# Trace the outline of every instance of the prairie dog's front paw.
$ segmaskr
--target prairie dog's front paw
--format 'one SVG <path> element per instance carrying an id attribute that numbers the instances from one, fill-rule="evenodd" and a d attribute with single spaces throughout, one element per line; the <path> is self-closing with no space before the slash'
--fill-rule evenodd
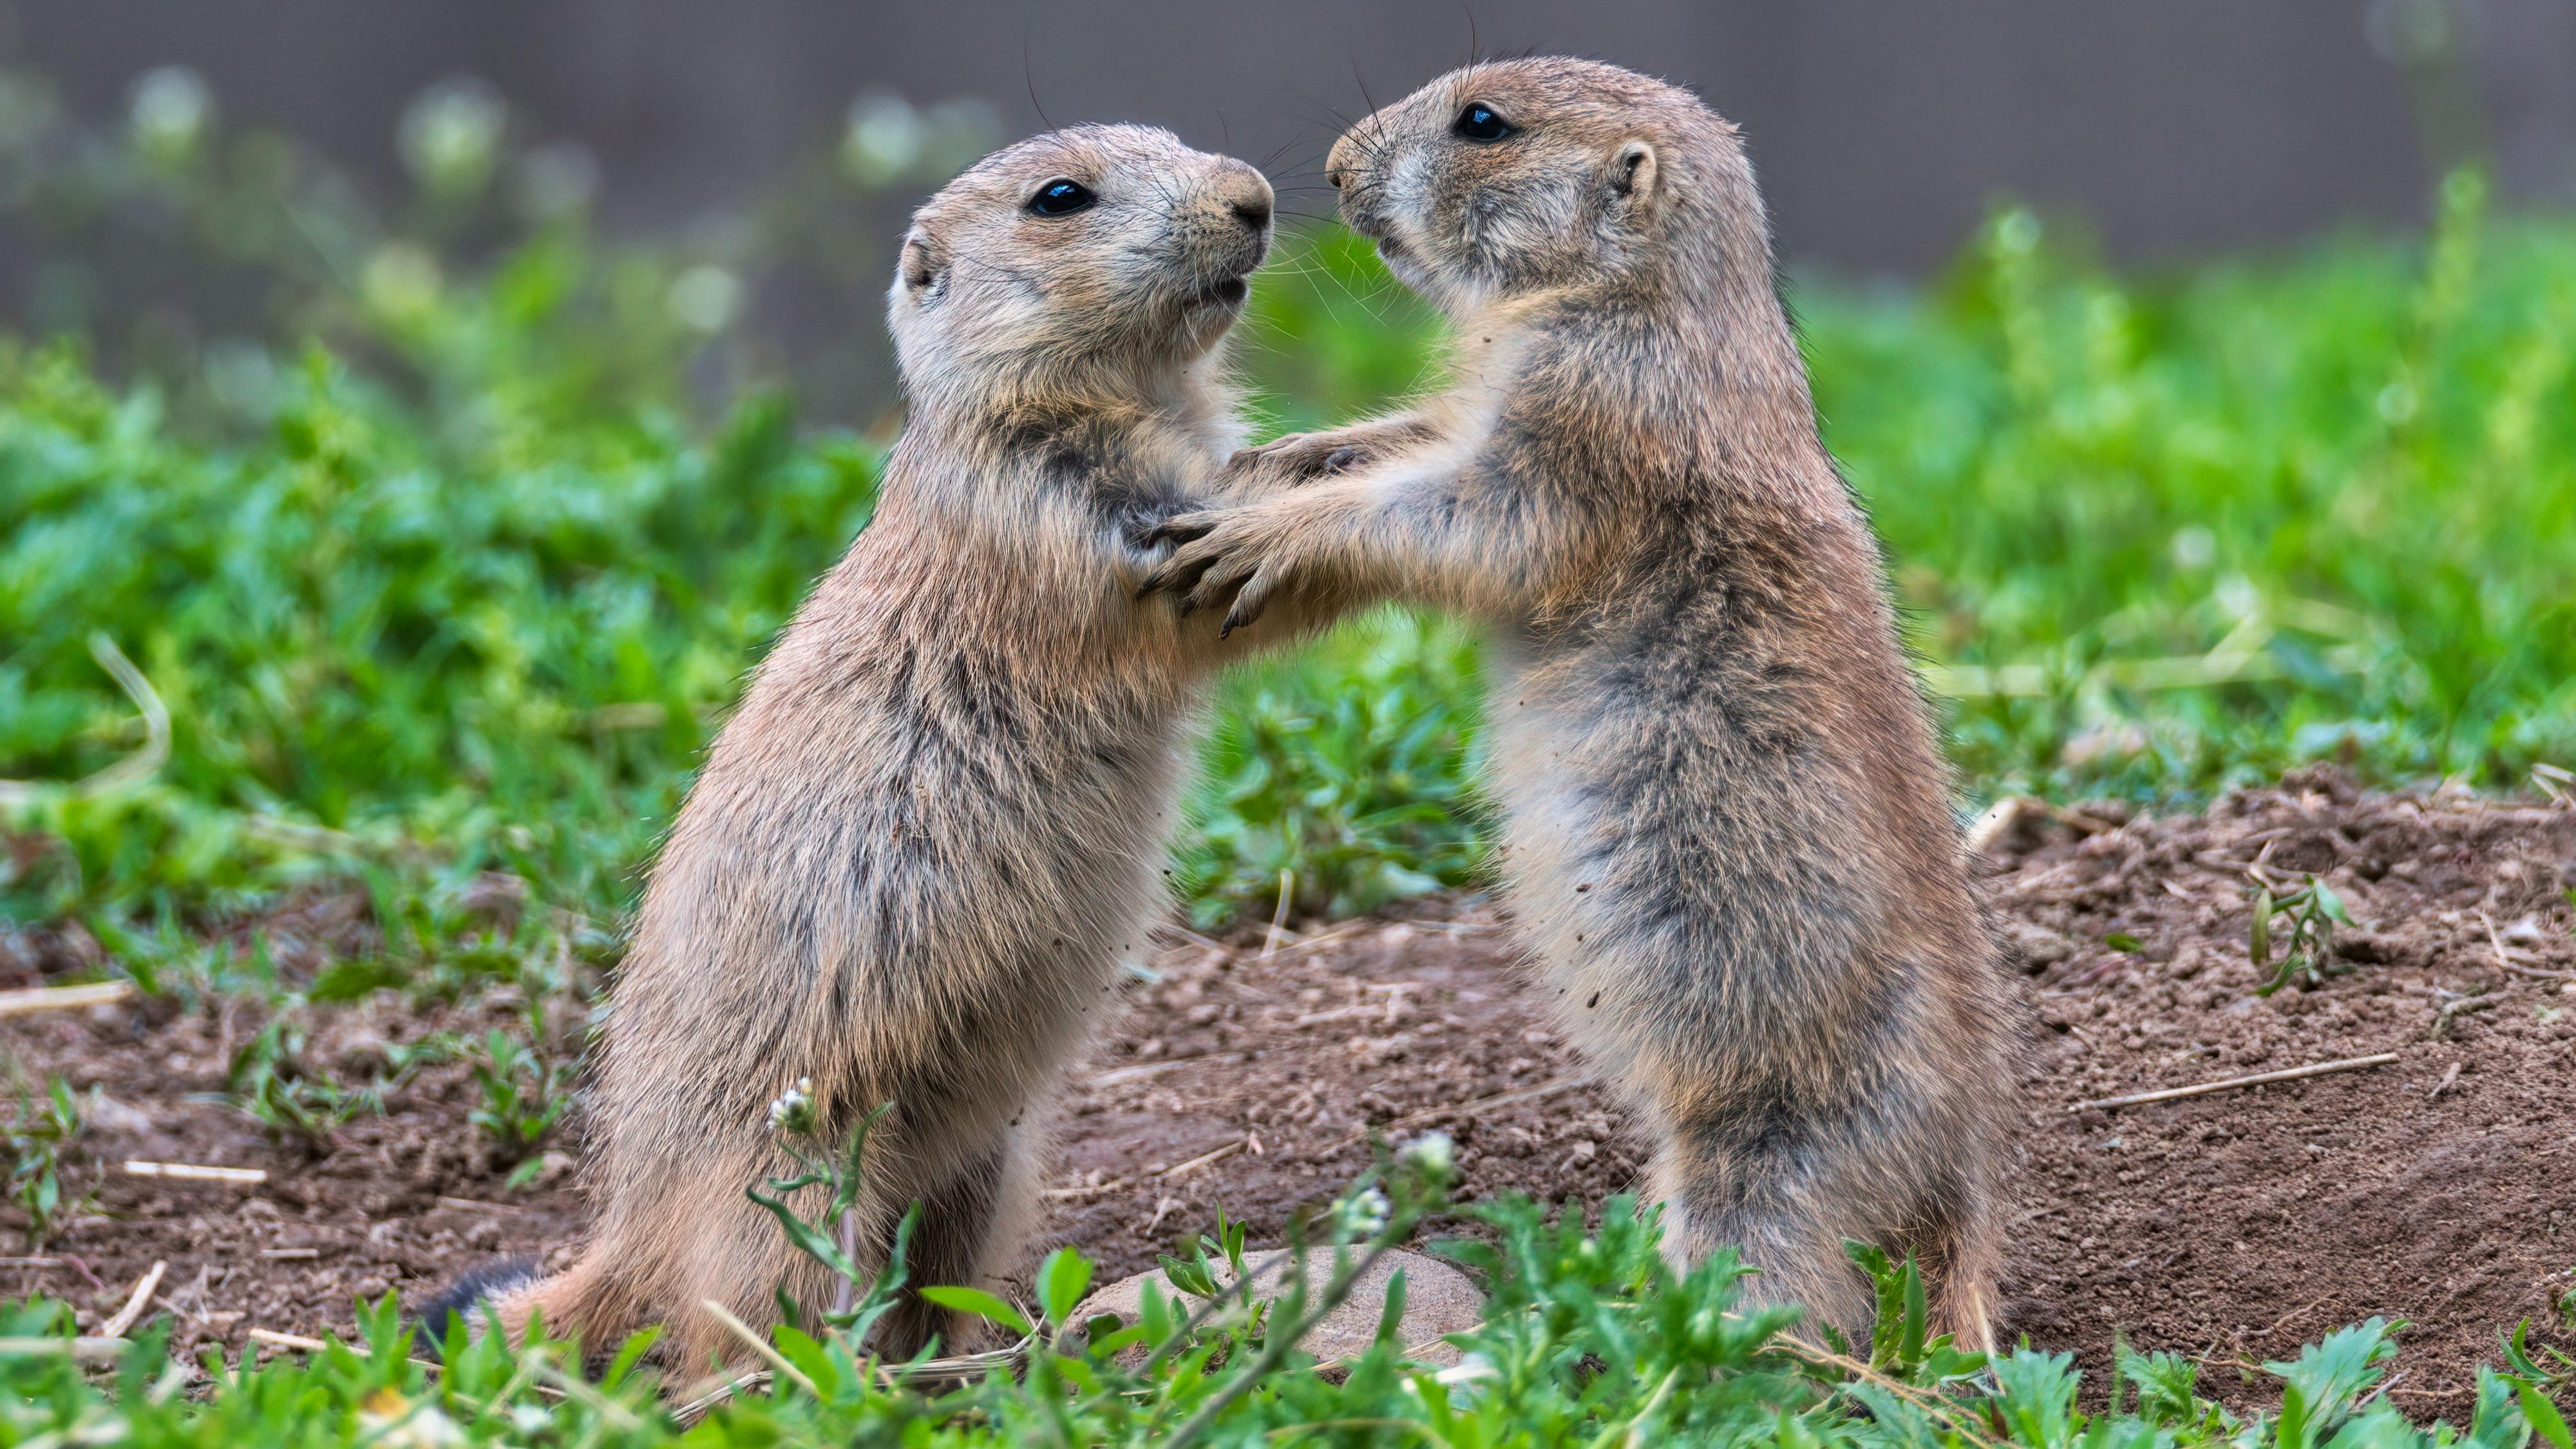
<path id="1" fill-rule="evenodd" d="M 1137 591 L 1138 598 L 1166 592 L 1178 595 L 1178 610 L 1184 617 L 1231 597 L 1232 603 L 1220 628 L 1221 638 L 1260 619 L 1272 594 L 1296 569 L 1289 540 L 1291 520 L 1277 507 L 1246 506 L 1177 515 L 1155 530 L 1156 539 L 1179 544 L 1172 555 L 1148 574 Z"/>
<path id="2" fill-rule="evenodd" d="M 1289 487 L 1344 472 L 1367 461 L 1368 452 L 1355 438 L 1331 433 L 1290 434 L 1267 444 L 1235 452 L 1226 464 L 1221 478 L 1227 485 L 1240 488 Z"/>

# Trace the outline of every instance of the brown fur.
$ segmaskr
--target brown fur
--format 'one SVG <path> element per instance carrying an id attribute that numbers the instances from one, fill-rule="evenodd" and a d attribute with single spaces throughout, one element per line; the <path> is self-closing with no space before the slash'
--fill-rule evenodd
<path id="1" fill-rule="evenodd" d="M 1804 1302 L 1830 1324 L 1865 1329 L 1873 1299 L 1841 1247 L 1851 1237 L 1921 1256 L 1943 1330 L 1986 1343 L 1998 1246 L 1994 1203 L 2010 1097 L 2008 998 L 1964 863 L 1949 774 L 1900 646 L 1876 540 L 1818 438 L 1805 370 L 1774 286 L 1763 208 L 1736 131 L 1684 90 L 1604 64 L 1542 58 L 1464 68 L 1369 118 L 1340 140 L 1328 164 L 1347 218 L 1454 322 L 1456 387 L 1415 412 L 1239 455 L 1239 479 L 1319 478 L 1307 487 L 1174 521 L 1165 534 L 1191 540 L 1148 581 L 1249 624 L 1280 588 L 1347 604 L 1389 596 L 1481 615 L 1495 630 L 1490 776 L 1507 820 L 1500 867 L 1526 941 L 1544 965 L 1571 1030 L 1653 1130 L 1670 1251 L 1693 1261 L 1724 1243 L 1742 1246 L 1764 1297 Z M 1469 103 L 1484 103 L 1519 130 L 1487 144 L 1452 133 Z"/>
<path id="2" fill-rule="evenodd" d="M 599 1220 L 575 1266 L 497 1301 L 513 1333 L 533 1315 L 598 1347 L 649 1321 L 670 1324 L 665 1357 L 687 1369 L 743 1353 L 700 1301 L 765 1324 L 780 1285 L 810 1310 L 830 1303 L 833 1286 L 745 1196 L 745 1187 L 787 1166 L 765 1129 L 768 1103 L 806 1076 L 826 1135 L 836 1141 L 871 1107 L 894 1104 L 871 1140 L 859 1244 L 876 1264 L 908 1205 L 925 1208 L 910 1254 L 914 1285 L 987 1282 L 1010 1266 L 1029 1224 L 1050 1096 L 1062 1065 L 1107 1008 L 1116 964 L 1142 950 L 1202 682 L 1222 659 L 1214 624 L 1135 597 L 1150 525 L 1200 501 L 1239 434 L 1216 350 L 1269 239 L 1271 189 L 1249 165 L 1190 151 L 1160 131 L 1103 126 L 1039 136 L 983 161 L 923 206 L 907 239 L 888 306 L 913 409 L 889 461 L 875 518 L 782 635 L 716 743 L 655 867 L 611 1005 L 593 1111 Z M 875 1348 L 900 1357 L 960 1327 L 916 1298 L 880 1328 Z M 1088 184 L 1099 203 L 1067 218 L 1032 215 L 1028 198 L 1058 176 Z"/>

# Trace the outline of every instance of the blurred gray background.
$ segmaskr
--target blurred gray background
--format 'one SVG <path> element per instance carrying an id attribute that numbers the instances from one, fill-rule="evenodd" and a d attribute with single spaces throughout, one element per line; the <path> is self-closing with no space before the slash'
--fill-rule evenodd
<path id="1" fill-rule="evenodd" d="M 1785 254 L 1794 264 L 1920 277 L 1949 257 L 2000 198 L 2087 222 L 2112 257 L 2139 264 L 2284 244 L 2342 224 L 2409 228 L 2425 215 L 2432 177 L 2463 156 L 2488 157 L 2510 202 L 2576 202 L 2576 0 L 1713 0 L 1691 5 L 1614 0 L 1310 0 L 1254 6 L 1183 0 L 889 4 L 794 0 L 23 0 L 0 11 L 0 60 L 49 80 L 63 109 L 109 126 L 132 105 L 138 75 L 176 64 L 203 76 L 227 123 L 278 127 L 389 194 L 402 188 L 396 127 L 425 87 L 472 77 L 506 102 L 513 138 L 578 147 L 608 228 L 676 234 L 728 225 L 847 141 L 854 97 L 894 95 L 920 108 L 967 98 L 994 140 L 1074 119 L 1141 119 L 1268 164 L 1293 210 L 1330 211 L 1313 169 L 1339 124 L 1471 55 L 1555 50 L 1604 57 L 1692 85 L 1746 129 Z M 795 285 L 763 286 L 752 320 L 797 350 L 799 332 L 874 328 L 873 308 L 855 280 L 826 306 Z M 877 276 L 918 178 L 889 186 L 819 239 L 857 281 Z M 0 306 L 28 307 L 0 240 Z"/>

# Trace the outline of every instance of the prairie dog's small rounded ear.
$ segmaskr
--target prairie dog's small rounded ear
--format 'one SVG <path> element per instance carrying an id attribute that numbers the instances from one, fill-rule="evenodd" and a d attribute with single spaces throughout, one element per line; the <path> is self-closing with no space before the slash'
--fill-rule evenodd
<path id="1" fill-rule="evenodd" d="M 946 260 L 931 237 L 918 226 L 907 232 L 903 242 L 899 259 L 899 278 L 908 290 L 919 292 L 934 288 L 945 272 Z"/>
<path id="2" fill-rule="evenodd" d="M 1610 178 L 1613 189 L 1634 206 L 1643 206 L 1653 199 L 1658 179 L 1658 161 L 1654 146 L 1641 139 L 1631 139 L 1620 146 L 1613 157 Z"/>

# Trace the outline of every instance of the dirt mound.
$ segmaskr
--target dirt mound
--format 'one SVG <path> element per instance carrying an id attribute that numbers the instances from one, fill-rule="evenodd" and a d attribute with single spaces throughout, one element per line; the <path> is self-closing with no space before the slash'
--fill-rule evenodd
<path id="1" fill-rule="evenodd" d="M 2576 1288 L 2576 954 L 2565 887 L 2576 880 L 2576 809 L 2359 793 L 2324 773 L 2225 799 L 2209 815 L 2127 819 L 2115 806 L 2028 815 L 1994 844 L 1989 886 L 2034 1008 L 2005 1327 L 2102 1370 L 2113 1338 L 2204 1356 L 2210 1390 L 2260 1403 L 2264 1387 L 2235 1371 L 2375 1313 L 2409 1320 L 2403 1378 L 2391 1391 L 2415 1417 L 2463 1414 L 2475 1363 L 2493 1357 L 2495 1332 Z M 1592 1202 L 1635 1185 L 1644 1152 L 1538 1010 L 1492 908 L 1471 898 L 1267 942 L 1258 930 L 1224 943 L 1175 935 L 1130 992 L 1132 1010 L 1067 1091 L 1041 1246 L 1081 1243 L 1111 1277 L 1138 1270 L 1226 1210 L 1274 1241 L 1292 1210 L 1325 1197 L 1366 1163 L 1368 1131 L 1450 1130 L 1470 1194 L 1507 1189 Z M 30 1072 L 61 1071 L 136 1110 L 93 1135 L 96 1161 L 146 1156 L 269 1167 L 270 1182 L 248 1191 L 86 1173 L 106 1215 L 81 1222 L 58 1249 L 85 1266 L 0 1266 L 0 1296 L 44 1288 L 107 1314 L 154 1259 L 166 1259 L 185 1338 L 239 1343 L 251 1325 L 302 1332 L 347 1321 L 350 1294 L 396 1287 L 412 1296 L 477 1257 L 562 1245 L 579 1217 L 561 1187 L 510 1195 L 472 1145 L 462 1069 L 428 1072 L 318 1161 L 274 1147 L 233 1110 L 204 1100 L 222 1084 L 221 1024 L 120 1008 L 0 1023 L 0 1037 Z M 2268 996 L 2247 947 L 2256 890 L 2292 898 L 2313 873 L 2351 916 L 2323 955 Z M 506 1000 L 433 1021 L 399 1015 L 390 999 L 320 1016 L 314 1050 L 365 1052 L 373 1040 L 507 1016 Z M 2393 1065 L 2141 1106 L 2070 1110 L 2086 1101 L 2393 1051 Z"/>
<path id="2" fill-rule="evenodd" d="M 2497 1328 L 2552 1317 L 2552 1300 L 2576 1281 L 2576 948 L 2565 890 L 2576 878 L 2576 809 L 2499 805 L 2448 793 L 2424 799 L 2362 796 L 2320 771 L 2222 801 L 2209 815 L 2139 820 L 2077 840 L 2062 824 L 2023 847 L 1992 880 L 1993 897 L 2029 966 L 2042 1039 L 2029 1092 L 2028 1172 L 2009 1312 L 2013 1328 L 2044 1344 L 2097 1350 L 2115 1329 L 2137 1344 L 2209 1354 L 2214 1365 L 2280 1356 L 2331 1327 L 2377 1314 L 2410 1321 L 2400 1403 L 2461 1416 L 2477 1361 L 2493 1360 Z M 2256 890 L 2292 895 L 2312 876 L 2325 882 L 2352 918 L 2319 968 L 2268 995 L 2247 950 Z M 2392 1066 L 2115 1111 L 2066 1109 L 2088 1100 L 2393 1051 Z"/>

